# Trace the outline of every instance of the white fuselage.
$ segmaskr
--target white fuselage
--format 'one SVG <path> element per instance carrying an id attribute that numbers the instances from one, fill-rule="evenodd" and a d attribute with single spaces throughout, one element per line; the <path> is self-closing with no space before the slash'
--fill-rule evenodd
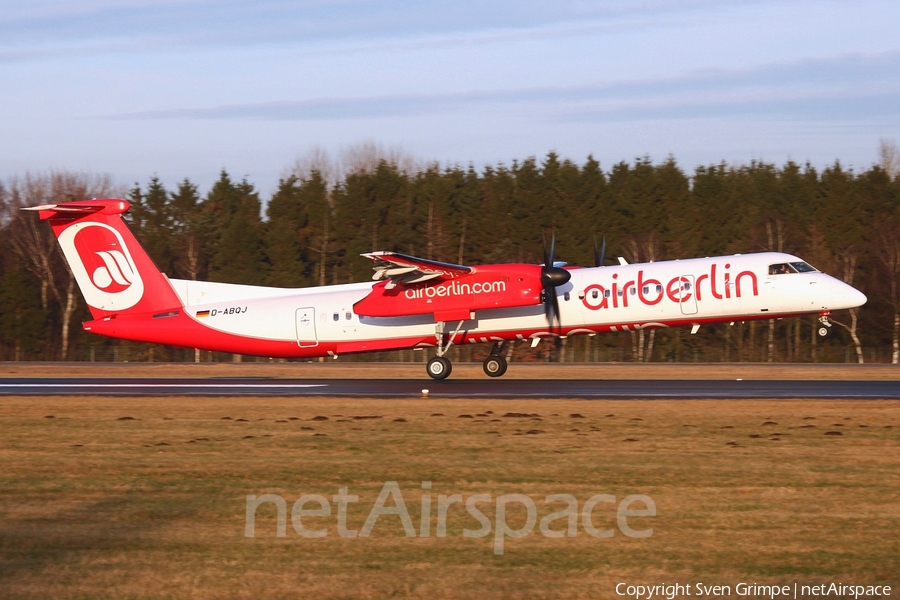
<path id="1" fill-rule="evenodd" d="M 473 320 L 446 323 L 446 333 L 458 332 L 454 343 L 472 343 L 584 333 L 779 317 L 788 315 L 822 313 L 862 305 L 866 297 L 850 286 L 822 272 L 769 274 L 771 264 L 803 262 L 795 256 L 778 253 L 753 254 L 601 267 L 571 269 L 571 281 L 557 288 L 560 310 L 560 324 L 552 333 L 542 305 L 477 311 Z M 371 292 L 373 282 L 297 289 L 272 288 L 180 280 L 170 280 L 188 315 L 206 327 L 228 334 L 284 342 L 294 342 L 311 356 L 381 349 L 435 345 L 435 324 L 431 315 L 387 317 L 366 317 L 355 314 L 352 306 Z M 461 307 L 465 306 L 465 296 L 459 298 Z"/>

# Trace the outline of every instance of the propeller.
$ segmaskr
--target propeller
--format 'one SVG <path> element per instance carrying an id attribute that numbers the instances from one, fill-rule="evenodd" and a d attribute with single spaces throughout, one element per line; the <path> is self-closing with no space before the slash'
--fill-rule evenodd
<path id="1" fill-rule="evenodd" d="M 542 235 L 543 253 L 544 260 L 541 271 L 541 281 L 543 292 L 544 311 L 552 331 L 554 320 L 558 326 L 561 322 L 559 304 L 555 288 L 568 282 L 572 275 L 566 270 L 554 264 L 555 242 L 555 232 L 551 240 L 551 245 L 548 253 L 545 239 Z"/>
<path id="2" fill-rule="evenodd" d="M 594 237 L 594 252 L 595 266 L 598 267 L 604 266 L 605 261 L 606 245 L 606 239 L 604 235 L 602 242 L 602 249 L 598 252 L 596 237 Z"/>

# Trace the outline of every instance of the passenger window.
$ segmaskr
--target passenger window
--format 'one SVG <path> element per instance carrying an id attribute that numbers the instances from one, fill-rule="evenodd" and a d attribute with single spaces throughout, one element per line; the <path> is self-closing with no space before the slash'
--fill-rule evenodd
<path id="1" fill-rule="evenodd" d="M 643 293 L 644 295 L 648 295 L 649 293 L 649 286 L 643 286 Z"/>
<path id="2" fill-rule="evenodd" d="M 605 298 L 609 298 L 611 295 L 611 294 L 610 290 L 604 290 L 604 296 Z"/>
<path id="3" fill-rule="evenodd" d="M 634 296 L 636 293 L 636 289 L 633 287 L 631 287 L 630 290 L 630 295 Z"/>
<path id="4" fill-rule="evenodd" d="M 662 293 L 662 285 L 657 285 L 656 288 L 656 293 Z"/>
<path id="5" fill-rule="evenodd" d="M 349 321 L 352 317 L 352 313 L 349 311 L 348 310 L 345 314 L 345 319 Z"/>
<path id="6" fill-rule="evenodd" d="M 335 322 L 339 321 L 339 313 L 334 313 L 333 315 L 333 319 Z"/>
<path id="7" fill-rule="evenodd" d="M 623 294 L 622 290 L 618 290 L 617 293 L 618 297 L 622 297 L 623 295 Z"/>
<path id="8" fill-rule="evenodd" d="M 684 285 L 684 289 L 685 291 L 689 291 L 691 289 L 691 285 L 689 282 L 685 282 Z"/>
<path id="9" fill-rule="evenodd" d="M 592 297 L 593 299 L 597 299 L 599 296 L 599 294 L 598 290 L 593 290 L 592 293 Z"/>
<path id="10" fill-rule="evenodd" d="M 570 292 L 565 292 L 564 295 L 564 299 L 565 301 L 569 301 L 570 299 Z"/>

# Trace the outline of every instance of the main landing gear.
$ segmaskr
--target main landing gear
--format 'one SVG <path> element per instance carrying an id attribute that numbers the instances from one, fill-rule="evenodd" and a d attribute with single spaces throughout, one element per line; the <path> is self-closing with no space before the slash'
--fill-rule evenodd
<path id="1" fill-rule="evenodd" d="M 442 380 L 448 377 L 452 370 L 452 363 L 444 356 L 453 344 L 456 336 L 462 327 L 463 321 L 460 321 L 455 331 L 447 337 L 444 333 L 445 322 L 437 322 L 435 334 L 437 345 L 437 355 L 428 361 L 426 368 L 428 375 L 435 380 Z"/>
<path id="2" fill-rule="evenodd" d="M 452 363 L 444 356 L 453 344 L 456 336 L 459 332 L 463 323 L 461 320 L 455 331 L 448 336 L 444 336 L 444 322 L 439 322 L 436 327 L 437 355 L 429 360 L 426 366 L 427 373 L 433 380 L 442 380 L 448 377 L 452 371 Z M 494 343 L 490 354 L 483 362 L 483 371 L 490 377 L 500 377 L 506 373 L 508 365 L 502 354 L 507 345 L 507 341 Z"/>
<path id="3" fill-rule="evenodd" d="M 436 380 L 442 380 L 449 376 L 452 370 L 452 363 L 447 358 L 440 356 L 436 356 L 429 360 L 426 367 L 429 376 Z"/>
<path id="4" fill-rule="evenodd" d="M 490 354 L 483 362 L 483 369 L 486 375 L 490 377 L 499 377 L 505 374 L 507 370 L 507 362 L 502 353 L 508 342 L 497 342 L 493 346 Z"/>

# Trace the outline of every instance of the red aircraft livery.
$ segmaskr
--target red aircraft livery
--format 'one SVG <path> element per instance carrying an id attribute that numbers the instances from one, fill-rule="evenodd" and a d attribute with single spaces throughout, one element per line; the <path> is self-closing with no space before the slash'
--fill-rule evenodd
<path id="1" fill-rule="evenodd" d="M 860 306 L 867 300 L 862 293 L 789 254 L 763 253 L 649 263 L 586 268 L 568 267 L 553 261 L 554 248 L 544 254 L 544 264 L 454 265 L 391 252 L 363 254 L 374 262 L 375 282 L 292 289 L 170 279 L 160 272 L 126 226 L 121 216 L 131 208 L 127 200 L 95 199 L 30 207 L 49 222 L 94 318 L 83 329 L 115 338 L 261 356 L 300 358 L 402 348 L 435 348 L 425 370 L 435 380 L 449 376 L 452 366 L 446 354 L 453 345 L 493 343 L 492 352 L 484 362 L 485 374 L 498 377 L 507 370 L 507 342 L 530 340 L 534 345 L 544 338 L 657 327 L 690 326 L 693 332 L 706 323 L 818 314 L 823 324 L 819 333 L 828 333 L 830 311 Z"/>

